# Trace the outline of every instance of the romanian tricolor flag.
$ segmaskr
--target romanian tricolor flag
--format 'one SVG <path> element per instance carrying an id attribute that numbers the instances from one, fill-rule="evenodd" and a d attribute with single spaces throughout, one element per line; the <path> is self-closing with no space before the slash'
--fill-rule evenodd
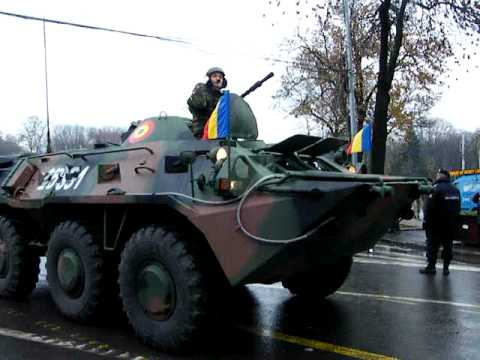
<path id="1" fill-rule="evenodd" d="M 225 138 L 229 136 L 230 130 L 230 95 L 229 91 L 225 91 L 218 101 L 217 105 L 212 113 L 205 126 L 203 135 L 202 139 L 206 140 L 213 139 Z"/>
<path id="2" fill-rule="evenodd" d="M 362 152 L 370 152 L 372 145 L 372 131 L 371 124 L 367 122 L 367 125 L 354 136 L 353 140 L 347 148 L 347 154 Z"/>

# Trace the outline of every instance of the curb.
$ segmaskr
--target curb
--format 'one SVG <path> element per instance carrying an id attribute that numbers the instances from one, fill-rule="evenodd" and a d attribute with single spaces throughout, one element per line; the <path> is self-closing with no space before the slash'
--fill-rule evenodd
<path id="1" fill-rule="evenodd" d="M 387 245 L 392 245 L 403 248 L 407 248 L 411 249 L 420 250 L 426 251 L 426 245 L 422 245 L 417 243 L 411 242 L 402 242 L 386 238 L 382 238 L 379 242 L 379 243 Z"/>
<path id="2" fill-rule="evenodd" d="M 426 251 L 426 245 L 419 244 L 418 242 L 409 242 L 394 240 L 390 238 L 384 237 L 377 243 L 387 245 L 416 250 Z M 462 248 L 458 248 L 454 243 L 453 250 L 453 255 L 459 256 L 470 255 L 474 257 L 480 257 L 480 252 L 476 249 L 471 249 L 473 250 Z"/>

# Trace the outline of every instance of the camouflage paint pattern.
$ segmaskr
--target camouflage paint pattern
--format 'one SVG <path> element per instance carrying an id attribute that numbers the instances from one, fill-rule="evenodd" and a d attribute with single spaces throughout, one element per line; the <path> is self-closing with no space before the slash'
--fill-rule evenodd
<path id="1" fill-rule="evenodd" d="M 328 144 L 337 143 L 308 136 L 292 137 L 271 147 L 258 140 L 233 140 L 228 160 L 218 161 L 211 158 L 219 147 L 225 147 L 225 140 L 202 141 L 195 139 L 188 127 L 190 119 L 176 117 L 158 117 L 144 120 L 122 145 L 21 157 L 13 165 L 0 161 L 0 179 L 2 186 L 0 197 L 0 213 L 14 213 L 27 219 L 37 237 L 34 242 L 46 244 L 48 233 L 61 218 L 68 219 L 79 215 L 100 224 L 100 236 L 106 250 L 119 250 L 132 232 L 144 225 L 137 220 L 145 216 L 148 222 L 182 221 L 181 226 L 194 228 L 198 237 L 193 240 L 206 243 L 213 253 L 226 277 L 232 285 L 255 282 L 273 283 L 322 264 L 332 263 L 344 256 L 349 256 L 372 247 L 394 222 L 428 186 L 427 179 L 350 174 L 330 160 L 329 154 L 338 148 Z M 282 181 L 267 182 L 250 192 L 241 207 L 241 220 L 245 229 L 258 237 L 273 240 L 267 242 L 248 236 L 241 228 L 236 215 L 241 201 L 228 201 L 237 196 L 242 197 L 246 189 L 260 179 L 273 174 L 283 176 Z M 227 179 L 227 184 L 241 187 L 223 194 L 218 187 L 219 179 Z M 297 237 L 313 230 L 307 238 L 290 243 L 282 241 Z M 207 204 L 200 201 L 225 202 L 220 204 Z M 116 211 L 124 216 L 112 215 Z"/>

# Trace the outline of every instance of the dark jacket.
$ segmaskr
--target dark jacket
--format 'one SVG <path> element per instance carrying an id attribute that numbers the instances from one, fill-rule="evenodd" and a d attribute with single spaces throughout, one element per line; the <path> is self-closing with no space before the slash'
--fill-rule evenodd
<path id="1" fill-rule="evenodd" d="M 208 119 L 215 108 L 222 93 L 213 89 L 210 84 L 198 83 L 195 87 L 187 102 L 189 109 L 193 116 L 192 123 L 192 131 L 195 137 L 200 138 L 203 134 L 204 127 Z"/>
<path id="2" fill-rule="evenodd" d="M 478 193 L 477 193 L 472 197 L 472 201 L 476 204 L 478 205 L 476 206 L 480 208 L 480 192 Z"/>
<path id="3" fill-rule="evenodd" d="M 424 209 L 424 217 L 425 227 L 430 229 L 435 232 L 444 235 L 453 236 L 457 228 L 458 224 L 460 209 L 461 205 L 460 200 L 460 192 L 448 179 L 439 179 L 434 184 L 434 189 L 432 194 L 430 194 Z"/>

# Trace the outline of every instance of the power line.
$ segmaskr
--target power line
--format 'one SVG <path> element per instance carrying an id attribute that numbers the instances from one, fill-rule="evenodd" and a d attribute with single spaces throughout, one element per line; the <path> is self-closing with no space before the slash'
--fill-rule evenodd
<path id="1" fill-rule="evenodd" d="M 84 29 L 108 32 L 137 37 L 149 38 L 164 41 L 187 45 L 194 47 L 198 50 L 205 51 L 203 50 L 195 44 L 189 41 L 177 38 L 141 33 L 103 27 L 70 22 L 54 19 L 50 19 L 37 17 L 21 14 L 0 11 L 0 15 L 8 16 L 32 21 L 39 21 L 44 23 L 48 23 L 75 27 Z M 251 58 L 255 58 L 261 60 L 274 62 L 275 63 L 294 64 L 294 61 L 292 61 L 271 57 L 256 57 L 248 56 Z M 218 55 L 220 54 L 213 53 L 209 51 L 210 54 L 214 55 Z"/>
<path id="2" fill-rule="evenodd" d="M 55 24 L 64 25 L 86 29 L 93 30 L 110 32 L 139 37 L 158 39 L 157 40 L 172 42 L 190 45 L 192 45 L 190 42 L 180 39 L 162 36 L 140 33 L 97 26 L 81 24 L 53 19 L 42 18 L 19 14 L 0 11 L 0 15 L 3 15 L 28 20 L 38 21 L 42 22 Z"/>

